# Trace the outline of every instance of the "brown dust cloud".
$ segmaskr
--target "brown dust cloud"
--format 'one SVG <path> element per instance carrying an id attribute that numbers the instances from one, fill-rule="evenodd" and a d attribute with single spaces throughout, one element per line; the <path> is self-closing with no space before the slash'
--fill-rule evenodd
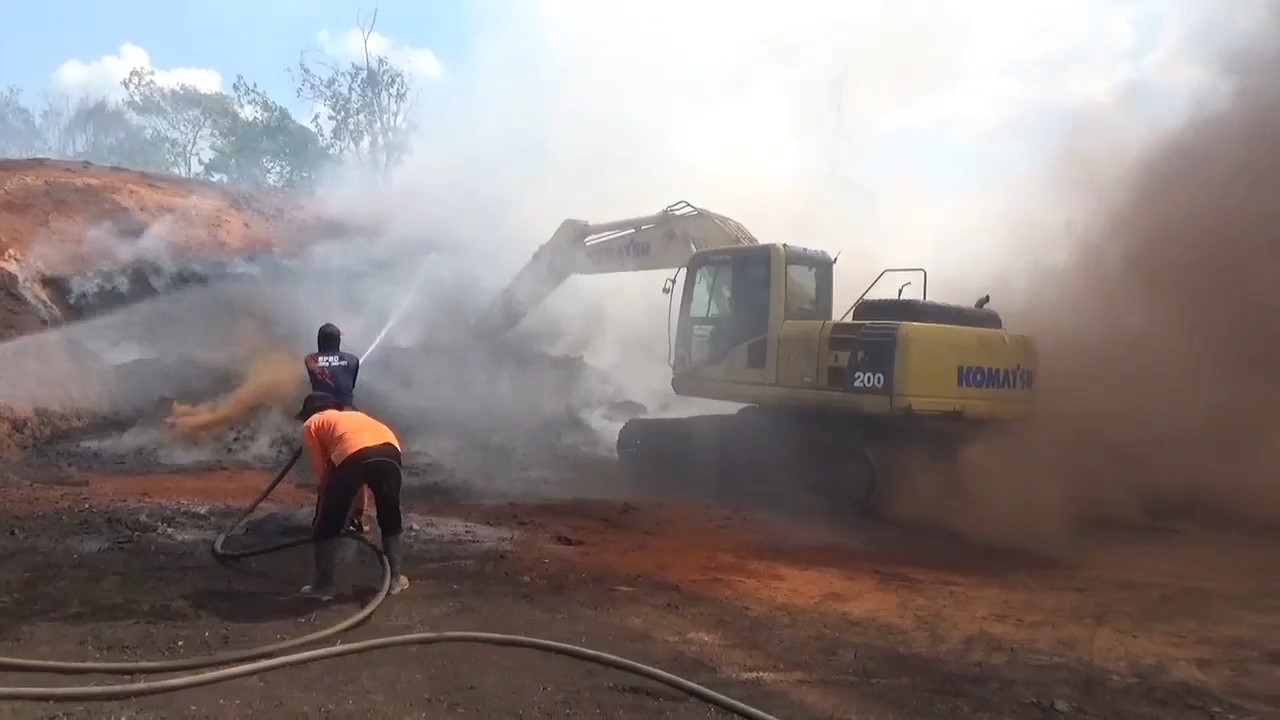
<path id="1" fill-rule="evenodd" d="M 233 426 L 262 411 L 274 409 L 284 412 L 294 412 L 305 391 L 301 357 L 285 349 L 253 343 L 247 353 L 255 359 L 247 365 L 236 387 L 224 396 L 196 404 L 175 403 L 166 424 L 177 437 L 188 442 L 198 442 L 213 434 Z"/>
<path id="2" fill-rule="evenodd" d="M 1141 158 L 1130 180 L 1092 223 L 1088 237 L 1063 267 L 1045 273 L 1019 327 L 1036 337 L 1040 348 L 1039 405 L 1034 421 L 967 448 L 962 462 L 964 499 L 942 506 L 943 491 L 919 514 L 981 540 L 1051 551 L 1067 549 L 1094 522 L 1144 522 L 1186 513 L 1236 523 L 1280 526 L 1280 61 L 1280 51 L 1233 57 L 1234 90 L 1229 102 L 1200 114 Z"/>

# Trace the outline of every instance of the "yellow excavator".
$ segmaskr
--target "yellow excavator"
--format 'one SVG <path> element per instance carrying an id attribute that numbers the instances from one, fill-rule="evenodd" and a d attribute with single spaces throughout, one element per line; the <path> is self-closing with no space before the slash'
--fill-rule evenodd
<path id="1" fill-rule="evenodd" d="M 674 418 L 632 418 L 621 428 L 616 446 L 623 469 L 668 482 L 707 482 L 712 477 L 731 484 L 748 474 L 771 473 L 775 481 L 793 485 L 816 485 L 849 508 L 876 512 L 894 487 L 885 460 L 900 452 L 952 453 L 976 427 L 1026 417 L 1033 405 L 1037 363 L 1036 347 L 1031 337 L 1005 331 L 1000 314 L 987 307 L 988 295 L 970 307 L 927 300 L 928 273 L 922 268 L 884 269 L 843 315 L 833 320 L 833 257 L 823 251 L 785 244 L 763 244 L 735 220 L 681 202 L 653 215 L 600 224 L 567 219 L 496 299 L 485 320 L 488 332 L 506 333 L 571 275 L 676 269 L 663 291 L 672 295 L 683 273 L 671 362 L 675 394 L 745 405 L 735 414 Z M 901 298 L 904 282 L 895 299 L 865 297 L 886 276 L 904 273 L 920 277 L 921 299 Z"/>

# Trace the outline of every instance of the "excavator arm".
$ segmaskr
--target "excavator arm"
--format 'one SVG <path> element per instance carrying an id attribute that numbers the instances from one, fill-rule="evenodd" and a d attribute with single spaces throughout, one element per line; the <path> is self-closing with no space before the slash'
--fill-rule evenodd
<path id="1" fill-rule="evenodd" d="M 684 267 L 695 252 L 700 250 L 759 244 L 755 237 L 736 221 L 681 201 L 656 214 L 603 223 L 590 223 L 574 219 L 565 220 L 549 240 L 536 250 L 532 257 L 494 301 L 482 321 L 489 333 L 500 334 L 515 327 L 571 275 L 631 272 Z"/>

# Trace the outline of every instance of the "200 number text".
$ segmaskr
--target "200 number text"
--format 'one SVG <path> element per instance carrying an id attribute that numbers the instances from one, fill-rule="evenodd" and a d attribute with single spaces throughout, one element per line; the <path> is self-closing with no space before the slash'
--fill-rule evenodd
<path id="1" fill-rule="evenodd" d="M 884 373 L 876 372 L 867 372 L 859 371 L 853 373 L 852 380 L 852 387 L 858 388 L 882 389 L 885 385 L 886 379 Z"/>

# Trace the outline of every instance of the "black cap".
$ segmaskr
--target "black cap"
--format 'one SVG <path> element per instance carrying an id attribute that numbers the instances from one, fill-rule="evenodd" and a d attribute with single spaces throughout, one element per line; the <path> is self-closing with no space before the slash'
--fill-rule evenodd
<path id="1" fill-rule="evenodd" d="M 321 351 L 337 351 L 340 347 L 342 334 L 339 328 L 335 325 L 331 323 L 326 323 L 319 327 L 317 335 L 317 348 Z"/>
<path id="2" fill-rule="evenodd" d="M 314 415 L 325 410 L 334 409 L 341 409 L 342 403 L 336 398 L 328 393 L 320 392 L 311 392 L 304 398 L 300 411 L 295 415 L 296 419 L 304 421 Z"/>

